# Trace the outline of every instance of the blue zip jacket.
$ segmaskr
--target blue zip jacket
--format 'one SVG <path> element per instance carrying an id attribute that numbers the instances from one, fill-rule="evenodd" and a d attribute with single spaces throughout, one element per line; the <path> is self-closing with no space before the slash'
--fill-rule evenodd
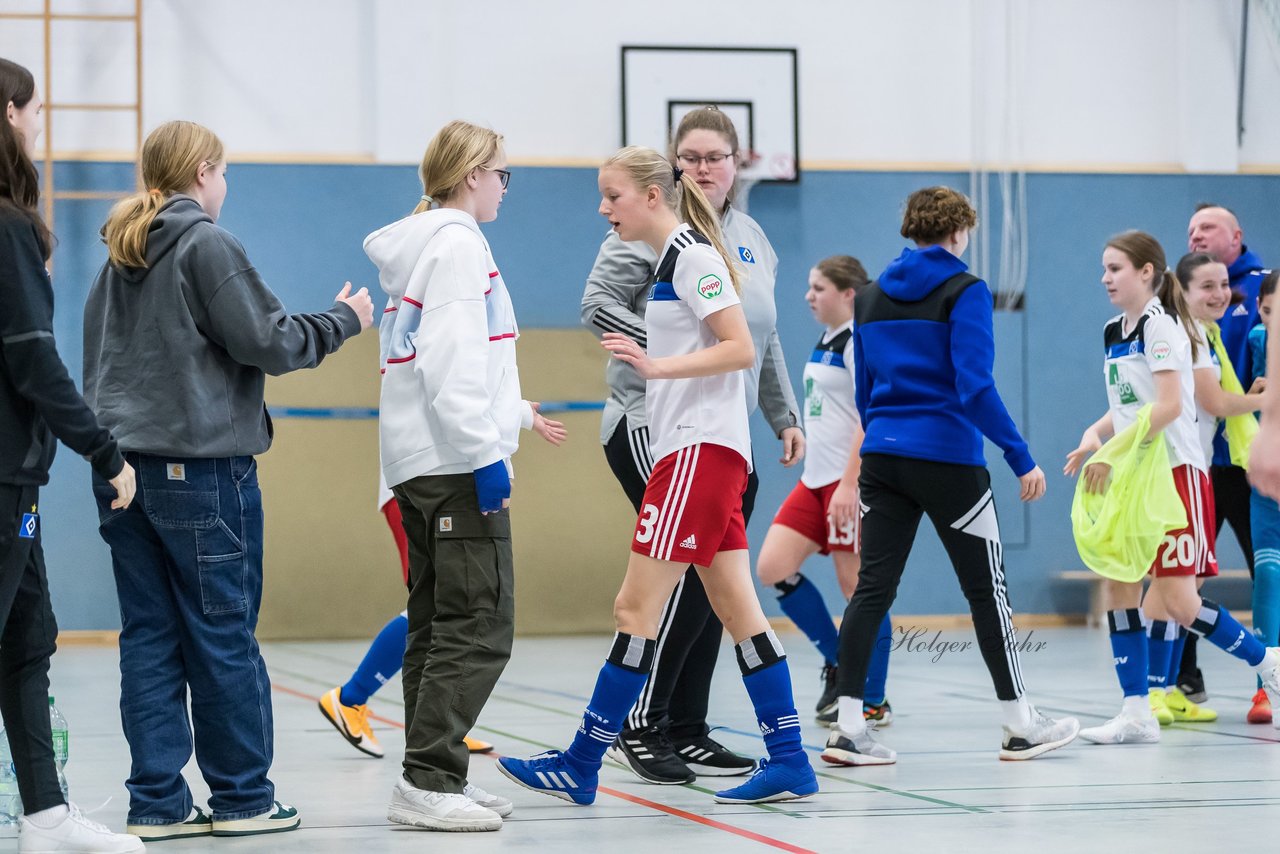
<path id="1" fill-rule="evenodd" d="M 861 454 L 875 453 L 984 467 L 983 434 L 1003 450 L 1005 460 L 1019 478 L 1035 468 L 1035 462 L 1000 397 L 993 380 L 994 344 L 992 325 L 993 299 L 987 284 L 969 274 L 963 261 L 938 245 L 922 249 L 905 249 L 855 301 L 855 340 L 856 404 L 866 434 Z"/>
<path id="2" fill-rule="evenodd" d="M 1250 384 L 1249 378 L 1255 374 L 1248 342 L 1250 332 L 1259 320 L 1257 297 L 1265 271 L 1261 259 L 1243 245 L 1241 254 L 1228 268 L 1229 282 L 1233 291 L 1243 296 L 1243 302 L 1229 307 L 1227 313 L 1219 322 L 1224 346 L 1241 383 L 1247 392 Z M 1212 466 L 1232 466 L 1224 431 L 1224 421 L 1219 424 L 1213 443 Z"/>

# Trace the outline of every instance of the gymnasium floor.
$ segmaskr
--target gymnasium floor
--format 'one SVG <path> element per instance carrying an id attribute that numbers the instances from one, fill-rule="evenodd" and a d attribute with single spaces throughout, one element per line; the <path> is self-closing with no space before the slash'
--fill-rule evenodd
<path id="1" fill-rule="evenodd" d="M 1244 666 L 1202 643 L 1201 654 L 1219 723 L 1168 727 L 1159 746 L 1098 747 L 1078 742 L 1039 761 L 999 763 L 999 716 L 980 657 L 972 649 L 945 652 L 900 648 L 893 655 L 888 693 L 898 715 L 881 740 L 900 752 L 897 766 L 842 770 L 816 759 L 825 738 L 820 726 L 807 722 L 803 739 L 818 768 L 822 791 L 806 802 L 758 807 L 713 804 L 714 779 L 679 788 L 647 785 L 607 762 L 597 803 L 586 809 L 520 789 L 498 774 L 490 757 L 473 757 L 473 782 L 514 799 L 517 810 L 498 833 L 439 834 L 394 827 L 384 821 L 386 801 L 399 770 L 403 720 L 399 681 L 391 682 L 372 701 L 387 759 L 365 758 L 341 740 L 315 708 L 319 694 L 346 678 L 365 645 L 347 642 L 270 643 L 263 647 L 275 687 L 276 759 L 273 775 L 279 798 L 300 808 L 304 826 L 297 832 L 255 838 L 186 840 L 148 846 L 165 852 L 226 852 L 591 851 L 675 854 L 679 852 L 854 851 L 1084 851 L 1119 842 L 1153 842 L 1190 849 L 1247 850 L 1272 836 L 1280 789 L 1280 732 L 1243 722 L 1254 679 Z M 568 743 L 606 647 L 605 638 L 517 639 L 515 654 L 476 731 L 501 751 L 522 756 Z M 129 759 L 117 716 L 118 674 L 115 648 L 68 645 L 54 657 L 53 691 L 71 726 L 71 760 L 68 767 L 72 796 L 86 811 L 112 798 L 93 818 L 122 830 L 128 798 L 123 786 Z M 1032 700 L 1052 714 L 1075 714 L 1087 726 L 1115 712 L 1118 698 L 1105 631 L 1081 628 L 1022 631 L 1022 640 L 1044 645 L 1022 656 Z M 763 749 L 727 644 L 713 686 L 712 709 L 722 742 L 749 754 Z M 797 634 L 785 634 L 803 721 L 816 700 L 818 659 Z M 193 762 L 187 774 L 199 801 L 207 795 Z M 944 629 L 941 641 L 971 641 L 970 632 Z M 11 830 L 0 842 L 0 850 L 15 850 Z"/>

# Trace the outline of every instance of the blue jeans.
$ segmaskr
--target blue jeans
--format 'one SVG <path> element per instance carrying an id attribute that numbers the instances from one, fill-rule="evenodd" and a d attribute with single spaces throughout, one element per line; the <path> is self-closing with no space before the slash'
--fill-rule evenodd
<path id="1" fill-rule="evenodd" d="M 159 825 L 185 821 L 192 808 L 192 795 L 181 773 L 193 750 L 211 794 L 209 806 L 216 820 L 233 820 L 259 814 L 273 807 L 274 787 L 267 776 L 273 757 L 273 725 L 269 678 L 254 634 L 262 595 L 263 513 L 254 458 L 186 459 L 127 453 L 126 458 L 137 470 L 137 497 L 127 510 L 111 510 L 114 489 L 96 474 L 93 480 L 102 536 L 110 548 L 121 613 L 120 659 L 122 723 L 131 752 L 129 823 Z M 187 689 L 192 703 L 190 720 L 187 714 Z"/>

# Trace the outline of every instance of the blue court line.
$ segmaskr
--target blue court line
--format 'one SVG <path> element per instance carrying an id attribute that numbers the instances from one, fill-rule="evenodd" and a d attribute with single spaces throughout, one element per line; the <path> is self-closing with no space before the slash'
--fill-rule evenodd
<path id="1" fill-rule="evenodd" d="M 269 406 L 268 411 L 273 418 L 284 419 L 349 420 L 360 420 L 377 419 L 380 411 L 376 408 L 364 407 L 279 407 Z M 598 401 L 572 400 L 544 401 L 540 403 L 540 412 L 544 414 L 564 412 L 593 411 L 603 410 L 605 403 Z"/>

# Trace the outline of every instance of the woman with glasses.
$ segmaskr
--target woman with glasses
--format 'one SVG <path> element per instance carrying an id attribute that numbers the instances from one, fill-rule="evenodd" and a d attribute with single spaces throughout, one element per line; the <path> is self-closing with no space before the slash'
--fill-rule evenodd
<path id="1" fill-rule="evenodd" d="M 709 737 L 707 721 L 709 691 L 722 631 L 697 574 L 691 567 L 675 590 L 660 619 L 657 657 L 651 675 L 610 754 L 646 782 L 675 785 L 691 782 L 696 775 L 733 776 L 750 773 L 755 762 L 732 752 Z M 737 133 L 729 117 L 714 107 L 703 107 L 687 113 L 677 127 L 670 153 L 671 161 L 695 181 L 719 217 L 725 243 L 741 277 L 741 297 L 755 350 L 755 362 L 744 371 L 748 414 L 759 406 L 783 446 L 782 465 L 792 466 L 804 456 L 804 439 L 776 327 L 774 292 L 777 257 L 759 225 L 747 215 L 730 207 L 741 153 Z M 583 324 L 599 337 L 609 332 L 624 333 L 646 347 L 647 337 L 644 315 L 658 259 L 654 250 L 641 241 L 625 241 L 613 230 L 606 237 L 586 284 L 581 310 Z M 606 370 L 611 395 L 606 403 L 601 438 L 609 465 L 637 512 L 654 463 L 645 411 L 645 382 L 628 363 L 613 359 Z M 759 482 L 753 469 L 742 501 L 743 517 L 750 519 Z"/>
<path id="2" fill-rule="evenodd" d="M 252 265 L 238 240 L 216 224 L 228 192 L 223 144 L 213 132 L 193 122 L 175 121 L 158 126 L 144 141 L 139 170 L 144 189 L 114 206 L 103 229 L 109 256 L 89 292 L 84 313 L 84 396 L 138 472 L 137 498 L 129 508 L 114 508 L 115 491 L 99 473 L 92 478 L 102 537 L 110 547 L 122 621 L 120 640 L 121 715 L 132 758 L 128 830 L 148 841 L 207 835 L 236 836 L 293 830 L 300 825 L 298 811 L 279 802 L 269 774 L 274 753 L 270 680 L 254 634 L 262 598 L 264 516 L 255 458 L 272 445 L 271 424 L 264 407 L 265 377 L 313 367 L 372 323 L 373 304 L 364 288 L 352 295 L 349 282 L 324 313 L 289 315 Z M 193 749 L 210 793 L 211 817 L 199 809 L 183 776 Z"/>
<path id="3" fill-rule="evenodd" d="M 535 405 L 522 400 L 516 361 L 517 323 L 506 285 L 478 224 L 496 220 L 509 178 L 500 134 L 456 120 L 443 127 L 429 143 L 419 170 L 424 192 L 414 213 L 367 236 L 363 248 L 380 270 L 380 284 L 390 297 L 380 329 L 383 374 L 379 423 L 382 472 L 399 505 L 409 556 L 408 634 L 402 673 L 406 725 L 403 775 L 394 787 L 387 816 L 392 822 L 441 831 L 497 831 L 513 809 L 510 800 L 490 795 L 467 781 L 469 754 L 465 740 L 511 655 L 514 618 L 513 573 L 509 504 L 511 467 L 521 428 L 532 429 L 540 420 Z"/>

